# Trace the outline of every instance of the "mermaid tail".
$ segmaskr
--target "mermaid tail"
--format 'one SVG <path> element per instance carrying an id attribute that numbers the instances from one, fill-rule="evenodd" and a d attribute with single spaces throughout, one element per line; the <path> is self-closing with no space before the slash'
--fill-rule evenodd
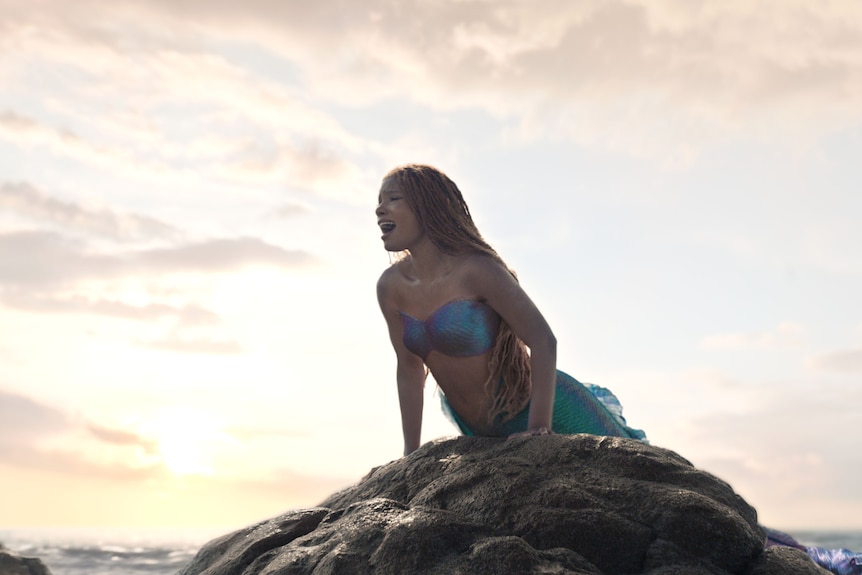
<path id="1" fill-rule="evenodd" d="M 558 370 L 556 381 L 552 428 L 555 433 L 564 434 L 586 433 L 595 435 L 624 437 L 647 441 L 643 431 L 629 427 L 622 415 L 622 407 L 619 401 L 610 390 L 593 384 L 583 384 L 567 374 Z M 492 436 L 506 436 L 526 430 L 528 425 L 529 405 L 512 418 L 496 425 Z M 441 402 L 444 413 L 465 435 L 476 435 L 475 431 L 471 429 L 451 407 L 441 392 Z"/>
<path id="2" fill-rule="evenodd" d="M 858 553 L 845 549 L 827 549 L 819 547 L 807 547 L 806 552 L 817 564 L 831 571 L 837 575 L 855 575 L 862 574 L 862 553 Z"/>
<path id="3" fill-rule="evenodd" d="M 611 415 L 615 421 L 622 429 L 625 435 L 631 438 L 640 440 L 647 443 L 646 434 L 642 430 L 633 428 L 628 426 L 626 421 L 622 414 L 623 410 L 622 406 L 617 397 L 608 389 L 591 383 L 583 384 L 596 398 Z M 563 373 L 567 377 L 575 381 L 577 381 Z"/>
<path id="4" fill-rule="evenodd" d="M 809 547 L 802 544 L 789 535 L 780 531 L 763 527 L 767 536 L 765 547 L 771 547 L 776 545 L 792 547 L 806 552 L 815 563 L 837 575 L 862 575 L 862 553 L 858 553 L 845 549 L 829 549 L 813 546 Z"/>

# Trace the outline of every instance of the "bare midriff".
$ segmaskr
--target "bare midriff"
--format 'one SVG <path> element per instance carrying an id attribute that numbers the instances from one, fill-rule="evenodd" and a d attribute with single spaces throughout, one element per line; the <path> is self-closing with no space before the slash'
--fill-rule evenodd
<path id="1" fill-rule="evenodd" d="M 489 361 L 490 353 L 475 356 L 459 358 L 451 357 L 432 351 L 424 361 L 452 408 L 470 428 L 479 431 L 489 429 L 487 420 L 490 407 L 490 401 L 486 394 L 485 385 L 489 375 Z"/>

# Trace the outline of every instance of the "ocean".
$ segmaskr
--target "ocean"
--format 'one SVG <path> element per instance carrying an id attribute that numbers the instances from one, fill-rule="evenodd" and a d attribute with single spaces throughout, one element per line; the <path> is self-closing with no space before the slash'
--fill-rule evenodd
<path id="1" fill-rule="evenodd" d="M 232 531 L 232 529 L 135 529 L 131 528 L 115 529 L 96 528 L 42 529 L 0 529 L 0 542 L 9 550 L 26 557 L 39 557 L 54 575 L 174 575 L 193 558 L 202 545 L 214 538 Z"/>
<path id="2" fill-rule="evenodd" d="M 0 529 L 0 543 L 20 555 L 40 558 L 54 575 L 174 575 L 191 560 L 202 545 L 213 538 L 228 533 L 231 529 Z M 862 531 L 812 531 L 786 530 L 796 539 L 807 545 L 862 551 Z"/>

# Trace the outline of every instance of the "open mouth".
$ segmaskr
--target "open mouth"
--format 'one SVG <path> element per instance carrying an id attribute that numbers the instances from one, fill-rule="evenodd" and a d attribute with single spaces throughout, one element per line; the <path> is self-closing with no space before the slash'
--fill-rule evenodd
<path id="1" fill-rule="evenodd" d="M 384 234 L 387 234 L 394 230 L 396 226 L 393 222 L 382 222 L 378 224 L 380 228 Z"/>

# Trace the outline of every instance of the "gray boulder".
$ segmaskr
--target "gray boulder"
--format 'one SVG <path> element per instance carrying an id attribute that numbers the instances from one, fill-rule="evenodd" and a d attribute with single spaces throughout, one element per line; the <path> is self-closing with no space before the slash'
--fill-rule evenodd
<path id="1" fill-rule="evenodd" d="M 23 557 L 11 551 L 0 543 L 0 575 L 51 575 L 50 571 L 39 558 Z"/>
<path id="2" fill-rule="evenodd" d="M 756 513 L 727 483 L 694 467 L 676 453 L 633 440 L 585 435 L 553 435 L 509 440 L 463 437 L 430 442 L 411 455 L 374 469 L 356 485 L 331 496 L 318 507 L 292 511 L 209 542 L 178 575 L 526 575 L 551 574 L 592 575 L 637 574 L 660 575 L 796 575 L 829 573 L 815 565 L 804 552 L 788 548 L 763 549 L 765 537 L 757 522 Z"/>

